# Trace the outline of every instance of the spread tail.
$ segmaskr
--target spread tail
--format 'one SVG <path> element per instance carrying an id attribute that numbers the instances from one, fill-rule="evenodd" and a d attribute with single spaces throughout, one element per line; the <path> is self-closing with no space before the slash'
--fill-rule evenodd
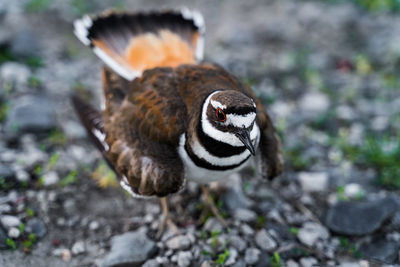
<path id="1" fill-rule="evenodd" d="M 180 12 L 173 11 L 144 13 L 123 13 L 107 12 L 95 17 L 86 16 L 74 22 L 74 33 L 85 45 L 91 46 L 94 52 L 110 67 L 121 76 L 128 80 L 132 80 L 137 77 L 139 77 L 144 70 L 156 67 L 175 67 L 181 64 L 193 64 L 203 59 L 204 36 L 205 28 L 203 18 L 200 13 L 185 9 Z"/>

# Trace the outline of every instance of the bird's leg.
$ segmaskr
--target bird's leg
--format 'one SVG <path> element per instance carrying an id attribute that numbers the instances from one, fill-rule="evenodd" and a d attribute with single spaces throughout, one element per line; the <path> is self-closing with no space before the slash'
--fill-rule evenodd
<path id="1" fill-rule="evenodd" d="M 201 185 L 203 196 L 205 203 L 210 209 L 211 211 L 214 215 L 221 223 L 225 228 L 227 225 L 226 221 L 224 219 L 221 215 L 216 206 L 209 193 L 208 187 L 205 185 Z"/>
<path id="2" fill-rule="evenodd" d="M 159 240 L 164 232 L 166 224 L 177 234 L 180 234 L 179 228 L 176 226 L 170 217 L 169 212 L 167 199 L 166 197 L 162 197 L 160 200 L 161 205 L 162 209 L 162 216 L 161 220 L 156 237 Z"/>

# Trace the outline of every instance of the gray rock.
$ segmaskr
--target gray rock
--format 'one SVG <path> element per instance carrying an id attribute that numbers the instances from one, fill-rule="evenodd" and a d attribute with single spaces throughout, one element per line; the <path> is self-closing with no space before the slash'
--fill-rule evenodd
<path id="1" fill-rule="evenodd" d="M 12 53 L 20 57 L 28 57 L 39 56 L 40 54 L 41 47 L 38 39 L 36 34 L 33 32 L 28 30 L 24 30 L 15 34 L 10 46 L 10 49 Z"/>
<path id="2" fill-rule="evenodd" d="M 300 263 L 302 267 L 312 267 L 317 265 L 318 263 L 318 262 L 315 258 L 311 257 L 304 257 L 300 259 Z"/>
<path id="3" fill-rule="evenodd" d="M 329 233 L 327 229 L 321 225 L 311 222 L 305 222 L 307 223 L 303 224 L 302 228 L 300 228 L 297 236 L 301 243 L 302 243 L 310 247 L 311 247 L 315 244 L 317 240 L 325 240 L 329 237 Z"/>
<path id="4" fill-rule="evenodd" d="M 102 267 L 106 267 L 125 266 L 123 265 L 132 266 L 139 266 L 154 255 L 156 251 L 156 245 L 154 241 L 148 239 L 143 231 L 136 231 L 134 232 L 128 232 L 118 236 L 114 236 L 111 241 L 111 250 L 107 256 L 104 259 L 101 264 Z"/>
<path id="5" fill-rule="evenodd" d="M 348 197 L 353 199 L 358 197 L 364 195 L 364 191 L 360 184 L 354 183 L 349 183 L 351 184 L 346 184 L 344 187 L 344 195 Z"/>
<path id="6" fill-rule="evenodd" d="M 22 91 L 26 91 L 26 87 L 28 83 L 29 79 L 31 75 L 31 72 L 28 67 L 20 63 L 12 62 L 7 62 L 2 65 L 0 71 L 0 80 L 2 81 L 3 85 L 10 86 L 11 86 L 20 92 Z"/>
<path id="7" fill-rule="evenodd" d="M 47 154 L 35 147 L 33 147 L 23 151 L 18 157 L 18 160 L 25 169 L 31 169 L 35 167 L 37 165 L 45 163 L 48 159 Z"/>
<path id="8" fill-rule="evenodd" d="M 204 230 L 211 232 L 214 231 L 222 231 L 223 227 L 221 223 L 216 218 L 212 217 L 211 216 L 206 222 L 204 226 Z"/>
<path id="9" fill-rule="evenodd" d="M 246 263 L 241 260 L 240 260 L 236 262 L 236 263 L 230 266 L 234 267 L 246 267 L 247 266 Z"/>
<path id="10" fill-rule="evenodd" d="M 158 260 L 152 259 L 147 261 L 141 266 L 144 267 L 158 267 L 161 265 L 156 261 Z"/>
<path id="11" fill-rule="evenodd" d="M 333 231 L 340 234 L 353 235 L 363 235 L 371 233 L 378 229 L 385 220 L 387 219 L 397 210 L 398 206 L 396 202 L 393 198 L 390 197 L 377 200 L 360 202 L 340 202 L 328 210 L 326 220 L 326 226 Z"/>
<path id="12" fill-rule="evenodd" d="M 11 238 L 16 239 L 20 236 L 20 232 L 18 228 L 15 227 L 11 227 L 8 232 L 8 236 Z"/>
<path id="13" fill-rule="evenodd" d="M 85 253 L 86 249 L 84 241 L 78 241 L 74 243 L 71 249 L 71 251 L 73 255 L 77 255 Z"/>
<path id="14" fill-rule="evenodd" d="M 287 262 L 286 260 L 286 265 L 284 266 L 291 267 L 299 267 L 299 264 L 293 260 L 288 260 Z"/>
<path id="15" fill-rule="evenodd" d="M 8 247 L 7 244 L 7 239 L 8 237 L 6 233 L 5 232 L 1 226 L 0 228 L 0 249 L 6 249 Z"/>
<path id="16" fill-rule="evenodd" d="M 252 203 L 249 198 L 248 199 L 241 189 L 231 188 L 227 190 L 223 196 L 223 201 L 230 212 L 232 212 L 239 208 L 244 209 L 248 209 L 252 204 Z"/>
<path id="17" fill-rule="evenodd" d="M 400 231 L 400 211 L 397 211 L 394 215 L 391 221 L 392 224 L 395 229 L 395 230 Z"/>
<path id="18" fill-rule="evenodd" d="M 181 267 L 185 267 L 190 266 L 192 259 L 192 253 L 189 251 L 180 251 L 178 254 L 178 260 L 177 258 L 178 266 Z"/>
<path id="19" fill-rule="evenodd" d="M 18 227 L 21 223 L 20 219 L 17 217 L 10 215 L 4 215 L 0 217 L 0 221 L 3 227 L 7 230 L 11 228 L 12 227 Z"/>
<path id="20" fill-rule="evenodd" d="M 99 229 L 100 225 L 101 224 L 97 221 L 93 221 L 89 223 L 89 228 L 91 231 L 95 231 Z"/>
<path id="21" fill-rule="evenodd" d="M 328 109 L 330 102 L 328 97 L 324 94 L 317 92 L 310 92 L 312 93 L 308 93 L 301 98 L 299 102 L 299 106 L 301 110 L 306 112 L 310 114 L 310 115 L 317 116 L 324 112 Z"/>
<path id="22" fill-rule="evenodd" d="M 253 235 L 254 233 L 253 227 L 252 229 L 248 224 L 243 224 L 240 226 L 240 230 L 244 235 L 249 236 Z"/>
<path id="23" fill-rule="evenodd" d="M 328 186 L 328 184 L 329 178 L 327 173 L 325 172 L 313 172 L 315 173 L 309 172 L 300 172 L 298 176 L 299 181 L 303 190 L 307 192 L 321 192 L 326 190 Z"/>
<path id="24" fill-rule="evenodd" d="M 269 252 L 273 250 L 277 247 L 277 243 L 268 232 L 264 229 L 262 229 L 256 233 L 255 239 L 256 243 L 260 249 L 264 250 L 269 251 Z"/>
<path id="25" fill-rule="evenodd" d="M 12 207 L 8 204 L 0 204 L 0 214 L 6 213 L 10 213 L 12 209 Z"/>
<path id="26" fill-rule="evenodd" d="M 231 236 L 229 240 L 230 240 L 229 244 L 233 246 L 235 248 L 240 252 L 242 252 L 246 249 L 247 245 L 247 242 L 243 239 L 240 237 L 236 235 L 232 236 Z"/>
<path id="27" fill-rule="evenodd" d="M 15 172 L 12 169 L 5 165 L 0 165 L 0 175 L 1 183 L 0 190 L 8 190 L 12 188 L 18 187 L 19 183 L 17 179 L 16 178 Z"/>
<path id="28" fill-rule="evenodd" d="M 362 267 L 362 265 L 358 262 L 343 262 L 337 267 Z"/>
<path id="29" fill-rule="evenodd" d="M 240 221 L 247 222 L 252 222 L 256 220 L 257 219 L 257 215 L 254 211 L 246 209 L 240 208 L 239 208 L 234 211 L 234 218 Z"/>
<path id="30" fill-rule="evenodd" d="M 245 257 L 244 259 L 247 264 L 254 264 L 258 262 L 260 254 L 261 254 L 260 250 L 256 248 L 248 248 L 245 252 Z"/>
<path id="31" fill-rule="evenodd" d="M 374 260 L 378 261 L 382 263 L 391 264 L 395 263 L 396 259 L 397 259 L 400 247 L 400 245 L 398 242 L 388 241 L 382 239 L 380 240 L 363 245 L 360 247 L 360 251 L 362 256 L 367 259 Z"/>
<path id="32" fill-rule="evenodd" d="M 60 180 L 57 172 L 51 171 L 46 173 L 42 176 L 43 185 L 45 186 L 49 186 L 58 184 L 59 180 Z"/>
<path id="33" fill-rule="evenodd" d="M 166 246 L 170 249 L 175 250 L 185 250 L 189 248 L 191 244 L 191 242 L 189 238 L 187 236 L 183 235 L 179 235 L 170 239 L 166 242 Z"/>
<path id="34" fill-rule="evenodd" d="M 237 260 L 237 258 L 239 254 L 237 250 L 233 248 L 230 248 L 229 251 L 229 256 L 227 260 L 226 258 L 225 265 L 225 266 L 229 266 L 234 264 Z"/>
<path id="35" fill-rule="evenodd" d="M 46 96 L 35 94 L 37 95 L 24 95 L 14 100 L 11 105 L 4 128 L 4 131 L 8 139 L 12 139 L 23 133 L 47 133 L 56 127 L 55 112 L 51 102 Z"/>
<path id="36" fill-rule="evenodd" d="M 47 229 L 45 224 L 41 219 L 37 218 L 31 218 L 26 224 L 25 229 L 28 233 L 32 233 L 34 234 L 36 238 L 41 238 L 45 236 L 47 232 Z"/>

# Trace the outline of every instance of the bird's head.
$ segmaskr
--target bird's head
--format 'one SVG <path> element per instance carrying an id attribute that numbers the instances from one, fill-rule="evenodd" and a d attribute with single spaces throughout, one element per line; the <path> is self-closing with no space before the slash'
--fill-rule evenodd
<path id="1" fill-rule="evenodd" d="M 256 151 L 255 145 L 259 136 L 259 128 L 255 125 L 256 115 L 256 105 L 253 99 L 238 91 L 232 90 L 225 90 L 223 91 L 217 91 L 209 95 L 204 104 L 202 110 L 201 124 L 204 132 L 209 136 L 221 142 L 223 142 L 236 147 L 245 146 L 253 156 Z"/>

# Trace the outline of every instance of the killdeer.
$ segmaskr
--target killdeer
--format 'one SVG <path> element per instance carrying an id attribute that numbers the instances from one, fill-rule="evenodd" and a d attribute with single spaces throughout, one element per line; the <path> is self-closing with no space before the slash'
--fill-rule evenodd
<path id="1" fill-rule="evenodd" d="M 205 27 L 201 13 L 186 10 L 176 11 L 141 13 L 122 13 L 108 12 L 94 17 L 86 16 L 74 23 L 75 35 L 86 45 L 91 47 L 96 55 L 102 59 L 107 66 L 103 68 L 102 75 L 105 104 L 104 110 L 98 111 L 78 97 L 73 98 L 75 109 L 93 140 L 120 179 L 121 186 L 135 197 L 163 197 L 180 191 L 184 186 L 187 179 L 203 184 L 222 179 L 232 172 L 236 172 L 248 164 L 254 156 L 260 176 L 270 179 L 280 174 L 283 162 L 280 141 L 271 122 L 260 101 L 248 86 L 216 64 L 202 63 Z"/>

